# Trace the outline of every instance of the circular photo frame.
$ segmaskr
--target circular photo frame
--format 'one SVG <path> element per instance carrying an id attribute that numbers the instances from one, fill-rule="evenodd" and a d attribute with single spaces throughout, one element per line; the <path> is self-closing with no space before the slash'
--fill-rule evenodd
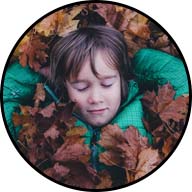
<path id="1" fill-rule="evenodd" d="M 17 150 L 27 163 L 42 175 L 58 184 L 74 189 L 87 191 L 94 190 L 98 191 L 119 189 L 136 183 L 147 177 L 161 167 L 172 154 L 182 139 L 188 122 L 191 108 L 191 83 L 187 65 L 181 52 L 174 40 L 163 27 L 147 15 L 136 9 L 119 3 L 107 1 L 81 1 L 61 7 L 45 15 L 29 27 L 17 42 L 10 54 L 3 73 L 1 85 L 1 106 L 4 123 L 10 138 Z"/>

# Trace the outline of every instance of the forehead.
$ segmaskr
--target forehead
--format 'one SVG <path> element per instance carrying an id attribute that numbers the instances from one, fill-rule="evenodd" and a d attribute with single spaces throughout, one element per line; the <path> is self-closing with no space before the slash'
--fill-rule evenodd
<path id="1" fill-rule="evenodd" d="M 91 60 L 90 58 L 86 59 L 82 66 L 78 75 L 77 74 L 77 78 L 82 78 L 91 76 L 93 75 L 98 77 L 96 78 L 104 78 L 110 76 L 112 76 L 118 74 L 118 72 L 116 68 L 114 63 L 109 62 L 109 59 L 105 53 L 100 50 L 99 50 L 95 53 L 94 60 L 94 67 L 97 74 L 95 75 L 91 67 Z"/>

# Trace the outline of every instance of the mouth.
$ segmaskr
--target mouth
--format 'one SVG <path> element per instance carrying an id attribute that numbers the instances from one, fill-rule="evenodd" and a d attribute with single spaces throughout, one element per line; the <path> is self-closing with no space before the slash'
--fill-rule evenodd
<path id="1" fill-rule="evenodd" d="M 99 115 L 104 113 L 107 109 L 108 108 L 104 108 L 100 109 L 95 109 L 87 110 L 89 113 L 94 114 L 98 114 Z"/>

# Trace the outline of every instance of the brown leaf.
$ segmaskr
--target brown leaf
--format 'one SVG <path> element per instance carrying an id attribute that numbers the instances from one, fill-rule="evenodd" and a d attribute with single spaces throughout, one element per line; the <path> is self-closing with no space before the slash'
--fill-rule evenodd
<path id="1" fill-rule="evenodd" d="M 95 170 L 88 164 L 84 164 L 78 161 L 70 161 L 66 163 L 63 165 L 70 169 L 69 175 L 66 175 L 63 182 L 68 185 L 85 189 L 94 189 L 96 185 L 98 185 L 100 181 L 100 180 L 97 174 L 96 170 Z"/>
<path id="2" fill-rule="evenodd" d="M 42 83 L 37 83 L 36 88 L 35 94 L 33 98 L 35 100 L 34 107 L 39 107 L 40 101 L 44 101 L 45 99 L 46 94 Z"/>
<path id="3" fill-rule="evenodd" d="M 107 151 L 106 151 L 100 154 L 99 157 L 99 161 L 105 164 L 105 165 L 112 166 L 116 166 L 120 167 L 123 166 L 123 157 L 122 159 L 121 154 L 120 156 L 116 150 L 116 153 L 114 149 L 114 151 L 109 150 Z"/>
<path id="4" fill-rule="evenodd" d="M 96 184 L 96 189 L 105 189 L 113 187 L 112 186 L 112 180 L 110 175 L 106 170 L 102 170 L 102 171 L 98 173 L 100 180 L 101 180 L 99 184 L 97 186 Z"/>
<path id="5" fill-rule="evenodd" d="M 131 22 L 128 27 L 127 30 L 127 31 L 135 36 L 139 37 L 146 40 L 149 39 L 150 35 L 150 31 L 148 26 L 147 24 L 137 23 Z"/>
<path id="6" fill-rule="evenodd" d="M 17 139 L 21 142 L 26 144 L 27 145 L 31 145 L 29 144 L 33 143 L 34 138 L 37 132 L 37 128 L 35 122 L 34 123 L 33 119 L 29 119 L 31 120 L 27 120 L 26 122 L 21 122 L 24 124 L 22 124 L 22 128 L 19 133 L 19 138 Z M 25 121 L 27 119 L 23 120 Z M 22 119 L 22 116 L 21 117 Z"/>
<path id="7" fill-rule="evenodd" d="M 24 106 L 20 105 L 20 109 L 22 114 L 24 115 L 28 115 L 35 116 L 36 114 L 39 110 L 39 108 L 35 107 L 28 106 Z"/>
<path id="8" fill-rule="evenodd" d="M 48 47 L 48 45 L 43 42 L 42 41 L 40 37 L 41 36 L 35 35 L 31 32 L 30 34 L 30 38 L 25 38 L 28 40 L 26 40 L 21 44 L 20 44 L 18 49 L 19 51 L 19 58 L 20 64 L 24 67 L 28 64 L 30 67 L 36 71 L 40 71 L 39 70 L 42 64 L 46 62 L 47 60 L 48 55 L 46 54 L 46 50 Z"/>
<path id="9" fill-rule="evenodd" d="M 175 137 L 171 136 L 169 136 L 164 142 L 162 149 L 163 154 L 164 152 L 165 157 L 172 151 L 175 146 L 176 142 L 176 141 Z"/>
<path id="10" fill-rule="evenodd" d="M 95 3 L 93 4 L 98 8 L 95 11 L 104 18 L 107 24 L 111 26 L 115 26 L 115 24 L 118 12 L 116 10 L 115 6 L 111 4 Z"/>
<path id="11" fill-rule="evenodd" d="M 179 96 L 175 101 L 174 99 L 175 91 L 174 91 L 172 86 L 168 83 L 169 84 L 166 84 L 161 87 L 159 87 L 157 95 L 156 95 L 154 91 L 151 92 L 147 91 L 144 96 L 142 100 L 143 105 L 149 110 L 154 117 L 160 118 L 161 121 L 167 124 L 171 123 L 170 122 L 170 120 L 172 120 L 176 122 L 180 122 L 181 120 L 185 120 L 187 112 L 188 106 L 188 97 Z"/>
<path id="12" fill-rule="evenodd" d="M 57 126 L 53 124 L 48 130 L 44 132 L 44 137 L 47 138 L 55 139 L 59 137 L 60 132 L 58 131 Z"/>
<path id="13" fill-rule="evenodd" d="M 54 163 L 56 164 L 51 168 L 47 168 L 49 169 L 44 170 L 44 173 L 50 177 L 51 177 L 59 181 L 64 177 L 69 174 L 70 170 L 70 169 L 65 166 L 62 165 L 58 163 Z"/>
<path id="14" fill-rule="evenodd" d="M 87 131 L 88 130 L 82 127 L 75 127 L 70 129 L 68 129 L 70 130 L 66 132 L 66 136 L 72 136 L 76 135 L 83 136 Z"/>
<path id="15" fill-rule="evenodd" d="M 111 124 L 108 125 L 103 128 L 102 127 L 101 139 L 98 143 L 102 146 L 106 148 L 107 149 L 113 148 L 115 146 L 120 143 L 125 142 L 125 138 L 123 137 L 123 133 L 121 129 L 119 128 L 117 124 L 113 125 L 109 125 Z"/>
<path id="16" fill-rule="evenodd" d="M 99 159 L 102 162 L 107 165 L 115 165 L 121 167 L 123 167 L 129 170 L 134 170 L 137 164 L 137 157 L 141 150 L 142 150 L 148 146 L 148 142 L 147 138 L 141 137 L 138 131 L 135 127 L 131 126 L 124 132 L 116 125 L 107 125 L 102 131 L 101 135 L 101 139 L 99 142 L 100 146 L 101 145 L 108 150 L 100 154 Z"/>
<path id="17" fill-rule="evenodd" d="M 83 139 L 76 139 L 79 138 L 74 136 L 72 137 L 67 137 L 67 138 L 64 143 L 64 144 L 59 147 L 53 157 L 54 160 L 57 161 L 64 162 L 72 160 L 81 160 L 83 161 L 89 159 L 90 155 L 90 149 L 86 145 L 82 143 L 83 141 Z"/>
<path id="18" fill-rule="evenodd" d="M 56 110 L 56 106 L 54 102 L 50 104 L 38 112 L 44 116 L 42 117 L 47 117 L 48 118 L 52 116 L 53 116 L 53 112 Z"/>
<path id="19" fill-rule="evenodd" d="M 75 105 L 75 103 L 73 102 L 71 102 L 66 104 L 62 105 L 64 104 L 60 104 L 57 106 L 57 110 L 58 112 L 56 114 L 57 118 L 61 120 L 60 121 L 66 122 L 70 120 L 72 117 L 72 113 L 74 109 Z"/>
<path id="20" fill-rule="evenodd" d="M 181 97 L 183 96 L 179 97 L 175 100 L 172 101 L 169 105 L 165 106 L 163 110 L 160 114 L 160 118 L 165 122 L 167 122 L 171 119 L 175 121 L 175 122 L 179 122 L 181 120 L 186 118 L 188 106 L 188 101 L 189 101 L 188 97 Z"/>
<path id="21" fill-rule="evenodd" d="M 141 152 L 138 157 L 138 162 L 135 172 L 136 172 L 135 176 L 135 180 L 136 180 L 144 176 L 158 166 L 161 161 L 161 159 L 159 155 L 158 150 L 155 150 L 151 148 L 147 148 L 142 151 Z"/>
<path id="22" fill-rule="evenodd" d="M 12 120 L 15 127 L 25 124 L 29 123 L 29 121 L 30 123 L 32 119 L 31 118 L 29 115 L 21 115 L 17 113 L 14 112 L 12 116 Z"/>

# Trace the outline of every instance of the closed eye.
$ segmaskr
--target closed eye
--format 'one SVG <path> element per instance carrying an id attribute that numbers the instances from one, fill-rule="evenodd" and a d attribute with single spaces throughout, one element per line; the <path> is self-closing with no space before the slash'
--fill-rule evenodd
<path id="1" fill-rule="evenodd" d="M 114 84 L 102 84 L 102 86 L 108 88 L 106 87 L 110 87 Z"/>
<path id="2" fill-rule="evenodd" d="M 85 91 L 88 87 L 84 87 L 86 88 L 80 88 L 82 89 L 76 88 L 76 89 L 81 92 Z"/>

